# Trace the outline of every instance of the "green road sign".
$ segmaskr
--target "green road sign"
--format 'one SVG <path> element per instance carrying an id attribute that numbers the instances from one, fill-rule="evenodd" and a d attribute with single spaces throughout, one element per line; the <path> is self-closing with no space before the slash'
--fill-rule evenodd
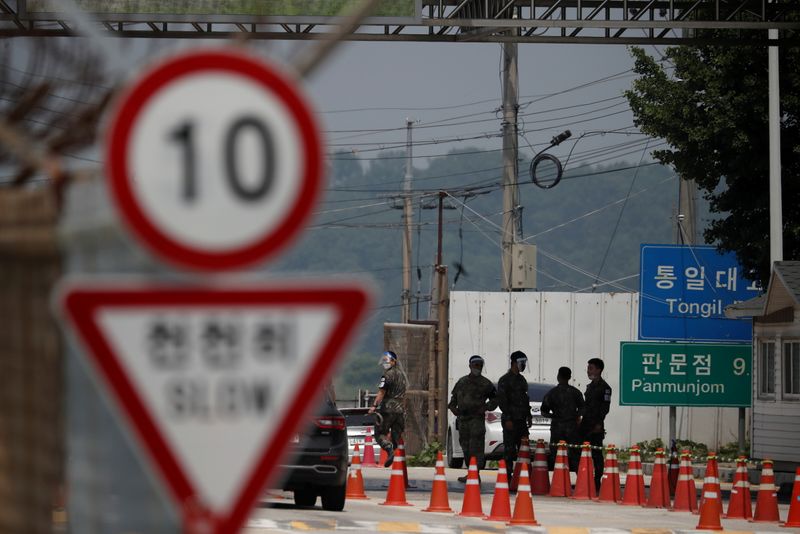
<path id="1" fill-rule="evenodd" d="M 751 407 L 751 344 L 663 343 L 622 342 L 620 364 L 620 405 L 667 406 Z"/>

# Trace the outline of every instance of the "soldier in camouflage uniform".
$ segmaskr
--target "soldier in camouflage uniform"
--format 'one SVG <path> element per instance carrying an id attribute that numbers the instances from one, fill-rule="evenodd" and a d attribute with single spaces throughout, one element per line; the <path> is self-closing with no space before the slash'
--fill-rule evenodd
<path id="1" fill-rule="evenodd" d="M 469 358 L 470 373 L 459 379 L 452 390 L 451 397 L 448 407 L 456 417 L 456 428 L 459 433 L 459 442 L 468 465 L 472 457 L 476 457 L 476 462 L 479 470 L 483 468 L 485 464 L 484 454 L 485 440 L 485 412 L 494 410 L 497 406 L 495 388 L 491 381 L 482 375 L 484 361 L 481 356 L 475 355 Z M 458 478 L 459 482 L 466 482 L 466 476 Z"/>
<path id="2" fill-rule="evenodd" d="M 382 355 L 381 362 L 384 372 L 378 385 L 379 390 L 376 396 L 374 405 L 369 409 L 369 413 L 373 413 L 377 410 L 382 417 L 375 427 L 376 440 L 380 447 L 387 451 L 387 459 L 384 465 L 388 467 L 392 465 L 395 450 L 399 439 L 404 431 L 405 419 L 405 408 L 404 404 L 407 382 L 405 375 L 397 367 L 397 355 L 391 351 L 387 351 Z"/>
<path id="3" fill-rule="evenodd" d="M 571 369 L 567 367 L 560 367 L 557 376 L 558 385 L 546 393 L 542 401 L 541 412 L 542 416 L 551 419 L 550 454 L 548 461 L 549 470 L 553 470 L 558 441 L 563 440 L 570 444 L 575 444 L 579 441 L 578 430 L 578 422 L 584 406 L 584 398 L 580 391 L 568 383 L 571 378 Z M 571 471 L 577 471 L 579 456 L 577 448 L 568 448 L 568 455 L 569 467 Z"/>
<path id="4" fill-rule="evenodd" d="M 511 363 L 509 371 L 498 380 L 497 397 L 502 413 L 501 421 L 503 430 L 504 453 L 509 482 L 512 478 L 514 461 L 516 460 L 522 438 L 529 435 L 528 430 L 532 423 L 527 380 L 520 374 L 527 366 L 527 355 L 521 351 L 514 351 L 510 357 Z"/>
<path id="5" fill-rule="evenodd" d="M 585 403 L 579 428 L 582 441 L 588 441 L 592 446 L 592 455 L 594 466 L 595 483 L 598 490 L 601 482 L 603 471 L 603 460 L 602 447 L 605 434 L 604 423 L 605 416 L 609 413 L 612 390 L 608 384 L 604 381 L 601 375 L 604 368 L 604 361 L 598 358 L 590 358 L 587 363 L 587 375 L 590 381 L 584 394 Z"/>

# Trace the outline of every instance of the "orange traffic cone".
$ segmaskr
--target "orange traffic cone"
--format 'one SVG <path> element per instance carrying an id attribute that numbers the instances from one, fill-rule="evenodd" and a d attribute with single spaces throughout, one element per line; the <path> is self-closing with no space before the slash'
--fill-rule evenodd
<path id="1" fill-rule="evenodd" d="M 550 488 L 550 496 L 557 497 L 569 497 L 571 494 L 571 484 L 568 465 L 566 446 L 566 442 L 562 440 L 558 444 L 552 480 Z"/>
<path id="2" fill-rule="evenodd" d="M 509 480 L 511 491 L 516 491 L 519 480 L 519 475 L 523 464 L 530 466 L 530 449 L 528 437 L 522 437 L 517 459 L 515 463 L 513 476 L 510 482 Z"/>
<path id="3" fill-rule="evenodd" d="M 647 501 L 644 506 L 654 508 L 670 508 L 671 503 L 670 500 L 668 476 L 666 469 L 666 460 L 663 448 L 656 448 L 654 470 L 651 480 L 649 496 Z"/>
<path id="4" fill-rule="evenodd" d="M 537 441 L 532 468 L 532 495 L 547 495 L 550 490 L 550 485 L 546 450 L 544 440 L 540 439 Z"/>
<path id="5" fill-rule="evenodd" d="M 723 530 L 720 522 L 721 508 L 721 494 L 716 461 L 715 453 L 709 453 L 704 482 L 702 496 L 699 509 L 700 517 L 696 529 L 707 530 Z"/>
<path id="6" fill-rule="evenodd" d="M 511 520 L 510 496 L 507 478 L 507 473 L 505 461 L 501 459 L 499 464 L 497 477 L 490 515 L 483 519 L 493 521 L 507 521 Z"/>
<path id="7" fill-rule="evenodd" d="M 777 489 L 774 483 L 774 479 L 773 464 L 772 460 L 766 459 L 763 462 L 761 477 L 759 481 L 759 489 L 756 502 L 755 511 L 753 515 L 752 521 L 757 522 L 779 522 L 779 513 L 777 499 Z"/>
<path id="8" fill-rule="evenodd" d="M 786 527 L 800 527 L 800 468 L 797 468 L 794 480 L 793 490 L 788 514 L 786 522 L 781 526 Z"/>
<path id="9" fill-rule="evenodd" d="M 676 492 L 679 473 L 679 457 L 677 447 L 673 440 L 670 452 L 670 459 L 668 469 L 668 479 L 670 496 L 674 497 Z"/>
<path id="10" fill-rule="evenodd" d="M 606 447 L 606 453 L 603 473 L 598 501 L 603 502 L 621 502 L 621 491 L 619 470 L 615 445 L 611 444 Z"/>
<path id="11" fill-rule="evenodd" d="M 696 491 L 690 453 L 689 449 L 685 449 L 681 451 L 680 460 L 680 465 L 675 497 L 674 504 L 672 510 L 677 511 L 688 511 L 694 513 L 698 511 Z"/>
<path id="12" fill-rule="evenodd" d="M 480 483 L 478 475 L 477 461 L 475 457 L 471 457 L 465 486 L 464 497 L 462 505 L 462 509 L 459 515 L 470 517 L 484 517 L 482 510 L 482 506 L 480 492 Z"/>
<path id="13" fill-rule="evenodd" d="M 630 450 L 630 455 L 623 495 L 622 505 L 642 506 L 645 502 L 645 494 L 644 481 L 640 455 L 638 446 L 633 445 Z"/>
<path id="14" fill-rule="evenodd" d="M 748 519 L 752 518 L 752 507 L 750 487 L 747 465 L 747 458 L 743 456 L 737 457 L 737 467 L 731 491 L 728 509 L 725 518 Z"/>
<path id="15" fill-rule="evenodd" d="M 436 465 L 436 472 L 434 476 L 432 491 L 428 508 L 421 510 L 425 512 L 453 512 L 449 505 L 449 501 L 446 477 L 445 476 L 443 455 L 441 451 L 438 451 Z"/>
<path id="16" fill-rule="evenodd" d="M 346 485 L 346 499 L 368 499 L 364 491 L 364 484 L 361 469 L 361 462 L 360 458 L 359 445 L 355 444 L 352 460 Z"/>
<path id="17" fill-rule="evenodd" d="M 718 460 L 716 452 L 709 452 L 708 463 L 705 475 L 705 477 L 712 477 L 716 479 L 717 487 L 719 491 L 720 497 L 717 502 L 719 511 L 720 517 L 723 515 L 723 511 L 721 499 L 721 489 L 719 481 L 720 477 L 719 476 Z"/>
<path id="18" fill-rule="evenodd" d="M 403 476 L 403 471 L 404 459 L 402 450 L 398 450 L 394 458 L 391 470 L 389 486 L 387 493 L 387 497 L 385 502 L 378 504 L 394 506 L 413 506 L 406 501 L 405 486 L 405 482 Z"/>
<path id="19" fill-rule="evenodd" d="M 527 525 L 538 526 L 539 524 L 534 517 L 533 503 L 530 492 L 531 491 L 528 473 L 528 465 L 523 465 L 520 472 L 520 476 L 515 503 L 513 515 L 509 524 L 512 525 Z"/>
<path id="20" fill-rule="evenodd" d="M 364 453 L 362 461 L 362 466 L 367 467 L 378 467 L 375 461 L 375 457 L 373 443 L 372 427 L 368 427 L 367 432 L 365 437 L 364 448 Z"/>
<path id="21" fill-rule="evenodd" d="M 399 436 L 397 447 L 397 454 L 399 454 L 402 460 L 402 465 L 405 488 L 407 489 L 410 487 L 409 482 L 406 462 L 405 461 L 405 447 L 403 438 Z"/>
<path id="22" fill-rule="evenodd" d="M 591 454 L 591 446 L 589 442 L 583 442 L 580 460 L 574 492 L 571 498 L 581 500 L 588 500 L 596 498 L 596 494 L 594 474 L 593 461 Z"/>

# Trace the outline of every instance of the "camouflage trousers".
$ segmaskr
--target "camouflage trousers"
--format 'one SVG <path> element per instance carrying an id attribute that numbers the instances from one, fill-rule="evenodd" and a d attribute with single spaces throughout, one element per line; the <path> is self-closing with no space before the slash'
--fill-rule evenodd
<path id="1" fill-rule="evenodd" d="M 478 416 L 474 417 L 457 417 L 457 428 L 459 432 L 459 443 L 462 449 L 465 460 L 468 466 L 471 457 L 475 457 L 478 469 L 484 468 L 485 464 L 484 452 L 485 444 L 485 424 L 484 417 Z"/>
<path id="2" fill-rule="evenodd" d="M 405 414 L 401 412 L 381 412 L 382 419 L 375 426 L 374 432 L 376 441 L 381 448 L 387 449 L 390 442 L 396 449 L 399 439 L 404 432 Z"/>

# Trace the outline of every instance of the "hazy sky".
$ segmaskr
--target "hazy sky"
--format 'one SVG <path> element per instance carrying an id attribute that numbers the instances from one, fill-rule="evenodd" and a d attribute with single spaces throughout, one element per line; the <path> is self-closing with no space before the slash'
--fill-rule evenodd
<path id="1" fill-rule="evenodd" d="M 500 114 L 495 112 L 501 103 L 502 45 L 494 43 L 465 43 L 461 44 L 396 42 L 392 43 L 347 43 L 310 78 L 306 88 L 320 113 L 331 149 L 375 150 L 368 143 L 403 144 L 406 137 L 404 129 L 406 116 L 415 120 L 414 143 L 437 140 L 442 144 L 415 147 L 414 156 L 444 153 L 450 149 L 478 145 L 499 148 L 501 125 Z M 529 145 L 541 145 L 565 129 L 571 129 L 574 138 L 585 132 L 626 128 L 633 131 L 632 118 L 622 93 L 633 81 L 632 62 L 627 47 L 616 45 L 559 45 L 526 44 L 518 46 L 520 129 L 524 134 L 519 149 L 532 155 Z M 625 142 L 618 135 L 586 138 L 576 147 L 576 152 Z M 349 131 L 355 129 L 398 129 L 384 133 Z M 361 152 L 362 157 L 378 157 L 380 152 Z M 424 167 L 424 158 L 415 163 Z M 571 148 L 569 141 L 563 150 Z"/>

